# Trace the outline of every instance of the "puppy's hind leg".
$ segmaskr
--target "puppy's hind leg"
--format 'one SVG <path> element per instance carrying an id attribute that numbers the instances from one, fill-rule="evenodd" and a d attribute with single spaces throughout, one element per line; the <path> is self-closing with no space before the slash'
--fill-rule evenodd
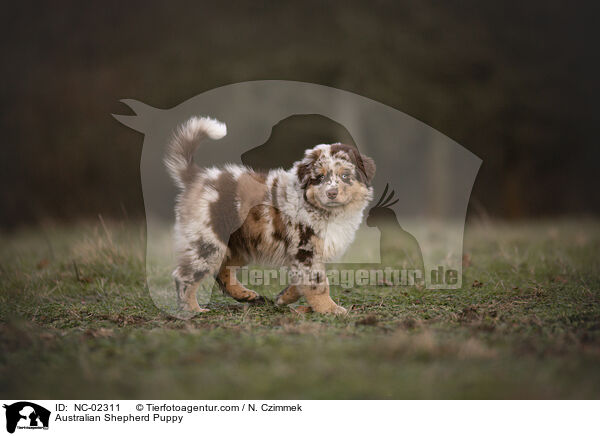
<path id="1" fill-rule="evenodd" d="M 173 273 L 176 285 L 178 308 L 183 314 L 205 312 L 209 309 L 199 307 L 196 292 L 200 284 L 205 280 L 213 278 L 218 270 L 224 257 L 226 248 L 224 245 L 217 245 L 200 238 L 187 246 L 181 253 L 178 266 Z"/>
<path id="2" fill-rule="evenodd" d="M 255 303 L 264 303 L 265 299 L 257 293 L 243 286 L 237 279 L 235 271 L 237 264 L 228 262 L 222 266 L 217 278 L 217 281 L 222 290 L 236 300 L 240 302 Z"/>
<path id="3" fill-rule="evenodd" d="M 198 271 L 193 274 L 186 274 L 185 268 L 177 267 L 173 274 L 175 281 L 177 296 L 177 303 L 178 311 L 192 314 L 209 311 L 209 309 L 201 308 L 198 303 L 196 292 L 200 283 L 207 275 L 209 271 Z"/>

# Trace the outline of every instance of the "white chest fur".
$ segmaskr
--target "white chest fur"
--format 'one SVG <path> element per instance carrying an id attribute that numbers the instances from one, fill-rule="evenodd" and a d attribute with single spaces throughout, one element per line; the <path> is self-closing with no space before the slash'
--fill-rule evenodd
<path id="1" fill-rule="evenodd" d="M 362 220 L 362 211 L 349 215 L 345 215 L 337 217 L 327 223 L 323 236 L 324 245 L 323 248 L 323 257 L 326 262 L 336 260 L 342 256 L 353 241 L 357 230 Z"/>

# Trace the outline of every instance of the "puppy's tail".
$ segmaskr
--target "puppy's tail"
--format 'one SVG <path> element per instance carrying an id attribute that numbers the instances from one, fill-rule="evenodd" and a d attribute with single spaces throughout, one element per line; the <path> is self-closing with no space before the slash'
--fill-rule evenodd
<path id="1" fill-rule="evenodd" d="M 178 187 L 183 190 L 193 179 L 199 168 L 193 163 L 193 155 L 200 141 L 207 137 L 213 139 L 219 139 L 225 136 L 227 132 L 226 125 L 217 120 L 206 117 L 192 117 L 178 128 L 168 146 L 166 155 L 164 161 L 168 172 Z"/>

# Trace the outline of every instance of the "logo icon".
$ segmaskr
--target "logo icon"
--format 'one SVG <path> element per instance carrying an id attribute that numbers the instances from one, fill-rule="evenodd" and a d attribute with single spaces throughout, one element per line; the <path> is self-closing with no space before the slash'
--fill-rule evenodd
<path id="1" fill-rule="evenodd" d="M 7 405 L 2 405 L 6 410 L 6 428 L 9 433 L 14 433 L 17 428 L 22 429 L 48 429 L 50 416 L 51 412 L 43 407 L 31 402 L 22 401 Z"/>

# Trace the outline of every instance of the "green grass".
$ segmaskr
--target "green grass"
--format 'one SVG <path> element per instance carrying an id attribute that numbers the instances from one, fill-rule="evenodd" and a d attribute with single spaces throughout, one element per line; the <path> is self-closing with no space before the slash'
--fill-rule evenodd
<path id="1" fill-rule="evenodd" d="M 333 298 L 351 310 L 347 317 L 336 318 L 315 314 L 300 315 L 286 308 L 245 306 L 215 293 L 210 304 L 211 311 L 186 322 L 171 318 L 157 310 L 144 287 L 144 226 L 96 223 L 72 227 L 46 226 L 0 237 L 2 247 L 0 274 L 0 394 L 5 398 L 302 398 L 306 399 L 421 398 L 600 398 L 600 223 L 592 220 L 564 220 L 522 224 L 476 223 L 467 226 L 465 241 L 466 264 L 462 290 L 433 291 L 409 287 L 398 289 L 373 287 L 349 290 L 332 289 Z"/>

